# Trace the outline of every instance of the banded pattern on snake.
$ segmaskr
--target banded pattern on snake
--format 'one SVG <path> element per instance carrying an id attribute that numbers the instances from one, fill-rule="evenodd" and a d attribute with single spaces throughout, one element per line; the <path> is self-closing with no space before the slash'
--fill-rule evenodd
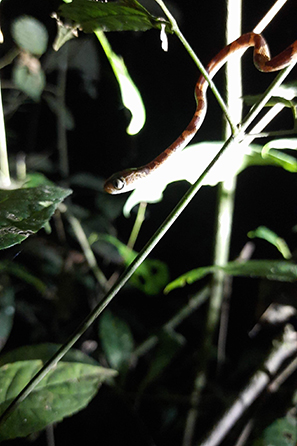
<path id="1" fill-rule="evenodd" d="M 111 194 L 117 194 L 127 192 L 137 188 L 140 183 L 158 168 L 165 163 L 168 158 L 175 153 L 182 150 L 192 139 L 200 127 L 205 117 L 207 106 L 206 91 L 207 93 L 208 83 L 203 75 L 200 75 L 195 87 L 196 110 L 189 124 L 179 137 L 172 144 L 153 160 L 147 164 L 138 168 L 130 168 L 114 174 L 106 180 L 104 187 L 105 191 Z M 253 57 L 256 68 L 263 72 L 271 72 L 280 70 L 284 68 L 297 58 L 297 40 L 286 49 L 276 56 L 271 59 L 268 46 L 264 38 L 259 34 L 251 32 L 243 35 L 236 40 L 225 47 L 210 61 L 206 68 L 208 74 L 212 79 L 232 54 L 242 51 L 250 47 L 254 47 L 254 52 Z"/>

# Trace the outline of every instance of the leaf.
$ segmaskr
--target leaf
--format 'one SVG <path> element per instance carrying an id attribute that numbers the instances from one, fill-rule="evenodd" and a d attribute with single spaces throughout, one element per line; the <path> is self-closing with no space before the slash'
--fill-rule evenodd
<path id="1" fill-rule="evenodd" d="M 29 272 L 24 266 L 10 261 L 2 261 L 0 264 L 0 272 L 4 272 L 10 275 L 17 277 L 28 284 L 32 286 L 39 292 L 44 295 L 47 291 L 47 287 L 45 283 L 38 277 Z"/>
<path id="2" fill-rule="evenodd" d="M 134 348 L 134 340 L 130 329 L 127 323 L 122 319 L 116 316 L 109 310 L 106 309 L 99 320 L 99 335 L 102 347 L 109 363 L 113 368 L 119 370 L 128 365 Z"/>
<path id="3" fill-rule="evenodd" d="M 11 26 L 11 33 L 14 40 L 19 47 L 23 50 L 37 56 L 40 56 L 47 50 L 48 36 L 47 30 L 44 24 L 35 18 L 31 16 L 25 15 L 21 15 L 14 20 Z"/>
<path id="4" fill-rule="evenodd" d="M 129 282 L 148 295 L 156 295 L 162 290 L 169 279 L 169 274 L 167 265 L 162 261 L 155 259 L 146 259 L 138 268 L 132 276 Z M 133 261 L 137 254 L 136 252 L 132 250 L 113 236 L 101 234 L 97 236 L 97 241 L 102 240 L 107 241 L 116 247 L 123 259 L 126 266 L 127 266 Z"/>
<path id="5" fill-rule="evenodd" d="M 141 386 L 142 390 L 149 384 L 158 378 L 171 363 L 178 353 L 185 342 L 184 337 L 172 330 L 162 330 L 158 335 L 158 342 L 156 350 L 155 350 L 153 359 L 151 360 L 149 369 L 145 378 Z"/>
<path id="6" fill-rule="evenodd" d="M 190 145 L 182 151 L 173 155 L 160 167 L 153 173 L 146 178 L 129 197 L 123 209 L 124 215 L 128 217 L 132 208 L 137 204 L 141 202 L 154 203 L 161 200 L 164 189 L 172 182 L 185 180 L 192 184 L 197 180 L 220 150 L 223 145 L 223 141 L 211 141 Z M 202 185 L 208 185 L 213 186 L 226 179 L 238 174 L 241 171 L 244 164 L 244 155 L 251 152 L 251 148 L 245 148 L 244 153 L 241 146 L 237 144 L 233 144 L 224 153 L 203 180 Z"/>
<path id="7" fill-rule="evenodd" d="M 44 428 L 49 424 L 56 422 L 84 408 L 95 395 L 102 382 L 110 377 L 115 376 L 116 372 L 112 370 L 88 364 L 60 362 L 36 387 L 30 394 L 15 410 L 7 420 L 0 428 L 0 440 L 26 436 L 32 432 L 36 432 Z M 6 364 L 0 368 L 0 412 L 1 414 L 42 366 L 42 360 L 29 360 Z"/>
<path id="8" fill-rule="evenodd" d="M 253 231 L 249 231 L 248 233 L 248 237 L 253 238 L 260 238 L 265 240 L 275 246 L 285 259 L 288 259 L 292 257 L 292 255 L 287 244 L 284 239 L 280 237 L 274 232 L 268 228 L 264 226 L 259 226 L 258 228 Z"/>
<path id="9" fill-rule="evenodd" d="M 98 1 L 75 0 L 71 3 L 61 5 L 59 10 L 62 16 L 73 21 L 81 27 L 85 33 L 90 33 L 100 29 L 104 31 L 145 31 L 149 29 L 156 28 L 161 29 L 161 24 L 166 24 L 166 32 L 172 33 L 170 25 L 166 20 L 152 16 L 140 3 L 135 0 L 121 0 L 114 2 L 103 3 Z"/>
<path id="10" fill-rule="evenodd" d="M 142 182 L 129 196 L 123 209 L 124 216 L 129 217 L 132 208 L 140 202 L 153 203 L 159 202 L 163 196 L 163 192 L 169 183 L 185 180 L 192 184 L 198 179 L 212 160 L 217 154 L 223 145 L 224 141 L 207 141 L 201 143 L 190 145 L 182 151 L 173 155 L 160 167 L 153 173 L 146 178 Z M 248 167 L 253 165 L 266 165 L 279 166 L 290 172 L 297 172 L 297 160 L 293 157 L 276 150 L 263 153 L 262 146 L 253 144 L 248 147 L 242 146 L 239 144 L 233 144 L 220 158 L 203 180 L 202 185 L 214 186 L 223 181 L 233 176 L 237 175 Z M 290 138 L 291 143 L 283 141 L 283 145 L 291 148 L 296 145 Z"/>
<path id="11" fill-rule="evenodd" d="M 135 135 L 141 130 L 144 125 L 146 118 L 145 110 L 141 96 L 138 90 L 130 76 L 123 59 L 115 54 L 112 50 L 104 34 L 101 30 L 97 30 L 95 33 L 101 44 L 111 65 L 111 66 L 116 77 L 120 88 L 123 105 L 131 112 L 131 120 L 126 132 L 130 135 Z"/>
<path id="12" fill-rule="evenodd" d="M 269 427 L 265 429 L 263 437 L 264 437 L 264 445 L 271 446 L 269 445 L 278 446 L 295 446 L 297 442 L 297 422 L 296 418 L 289 415 L 283 418 L 278 419 L 269 426 Z"/>
<path id="13" fill-rule="evenodd" d="M 57 351 L 61 346 L 60 344 L 48 343 L 40 343 L 42 344 L 23 346 L 18 348 L 10 351 L 0 356 L 0 366 L 3 366 L 4 364 L 17 362 L 27 360 L 40 360 L 44 363 L 50 359 Z M 88 364 L 99 365 L 97 361 L 87 355 L 79 350 L 75 349 L 70 349 L 62 359 L 62 361 L 69 362 L 79 362 Z"/>
<path id="14" fill-rule="evenodd" d="M 26 94 L 35 101 L 39 100 L 45 86 L 46 82 L 45 75 L 41 67 L 36 68 L 36 70 L 32 70 L 27 65 L 21 64 L 16 64 L 13 68 L 13 81 L 17 88 Z"/>
<path id="15" fill-rule="evenodd" d="M 225 266 L 213 266 L 201 267 L 190 271 L 184 274 L 167 285 L 164 291 L 167 295 L 173 289 L 185 286 L 187 284 L 191 284 L 201 279 L 207 275 L 216 271 L 220 270 L 231 276 L 242 276 L 254 278 L 264 278 L 270 280 L 292 282 L 297 281 L 297 265 L 290 262 L 274 260 L 251 260 L 244 262 L 240 262 L 236 261 L 227 263 Z"/>
<path id="16" fill-rule="evenodd" d="M 21 242 L 29 236 L 35 233 L 39 230 L 46 224 L 53 214 L 58 205 L 71 193 L 71 189 L 65 189 L 55 186 L 46 185 L 34 188 L 30 188 L 10 190 L 0 190 L 0 249 L 4 249 Z"/>
<path id="17" fill-rule="evenodd" d="M 12 287 L 9 283 L 7 276 L 1 277 L 0 288 L 0 349 L 1 351 L 6 342 L 12 329 L 15 311 L 15 300 L 14 291 Z"/>

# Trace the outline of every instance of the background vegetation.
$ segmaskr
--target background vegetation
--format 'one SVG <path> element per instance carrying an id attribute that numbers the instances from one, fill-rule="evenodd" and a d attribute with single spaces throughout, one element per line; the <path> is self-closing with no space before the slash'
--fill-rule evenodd
<path id="1" fill-rule="evenodd" d="M 213 265 L 219 186 L 204 186 L 152 253 L 99 318 L 79 338 L 76 346 L 21 404 L 0 428 L 0 434 L 4 444 L 60 445 L 64 442 L 121 445 L 213 444 L 296 445 L 296 267 L 294 262 L 296 245 L 296 183 L 295 138 L 283 139 L 294 128 L 295 104 L 292 96 L 282 113 L 267 127 L 270 132 L 286 129 L 286 133 L 276 134 L 283 140 L 273 152 L 272 135 L 260 139 L 244 159 L 237 179 L 230 251 L 230 262 L 225 269 L 228 277 L 220 277 Z M 79 34 L 55 51 L 51 48 L 60 27 L 50 13 L 59 11 L 60 2 L 1 0 L 1 27 L 5 38 L 1 48 L 1 77 L 11 184 L 8 188 L 3 174 L 1 193 L 1 243 L 0 358 L 1 413 L 35 373 L 77 329 L 85 317 L 98 305 L 126 267 L 154 233 L 189 187 L 186 180 L 170 183 L 157 203 L 132 207 L 128 218 L 123 213 L 127 195 L 109 196 L 103 190 L 104 179 L 117 170 L 149 161 L 171 143 L 187 125 L 194 111 L 193 89 L 197 78 L 197 68 L 176 35 L 168 34 L 169 52 L 161 50 L 159 22 L 146 15 L 124 21 L 132 31 L 121 31 L 122 22 L 110 22 L 115 29 L 106 35 L 114 53 L 108 53 L 102 35 L 94 35 L 92 23 L 85 21 Z M 203 3 L 192 0 L 171 1 L 166 3 L 186 37 L 204 64 L 225 45 L 225 3 L 213 0 Z M 119 84 L 111 65 L 120 73 L 115 54 L 122 56 L 130 76 L 139 90 L 146 110 L 146 124 L 139 133 L 130 136 L 126 131 L 132 115 L 123 104 Z M 277 54 L 294 41 L 296 7 L 289 1 L 264 32 L 272 53 Z M 270 85 L 276 75 L 258 74 L 248 53 L 243 62 L 243 94 L 252 101 Z M 222 112 L 210 92 L 207 118 L 194 141 L 222 141 Z M 252 30 L 271 5 L 269 1 L 250 1 L 243 5 L 243 33 Z M 29 28 L 15 28 L 15 19 L 24 15 L 36 17 L 44 26 L 29 22 Z M 217 281 L 224 285 L 218 309 L 214 309 L 213 291 Z M 156 18 L 163 14 L 154 1 L 141 2 Z M 40 49 L 27 49 L 32 26 L 36 26 L 33 41 Z M 196 157 L 201 148 L 197 145 L 188 165 L 200 164 Z M 224 75 L 217 75 L 216 84 L 224 92 Z M 221 436 L 220 421 L 227 420 L 228 430 Z M 64 5 L 64 17 L 73 18 L 70 6 Z M 79 15 L 86 8 L 83 1 L 77 1 Z M 296 69 L 286 81 L 295 81 Z M 250 108 L 245 101 L 244 113 Z"/>

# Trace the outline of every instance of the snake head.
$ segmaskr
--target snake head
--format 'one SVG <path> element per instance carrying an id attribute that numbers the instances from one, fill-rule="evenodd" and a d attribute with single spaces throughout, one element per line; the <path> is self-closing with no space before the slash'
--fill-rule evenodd
<path id="1" fill-rule="evenodd" d="M 135 172 L 138 169 L 127 169 L 120 172 L 114 174 L 105 181 L 104 188 L 105 191 L 110 194 L 118 194 L 127 192 L 132 190 L 136 188 L 135 179 L 136 179 Z"/>

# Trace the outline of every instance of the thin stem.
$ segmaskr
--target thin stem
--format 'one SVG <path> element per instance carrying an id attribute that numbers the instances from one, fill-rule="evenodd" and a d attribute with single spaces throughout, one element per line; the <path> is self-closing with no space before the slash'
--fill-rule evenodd
<path id="1" fill-rule="evenodd" d="M 156 2 L 161 8 L 166 15 L 171 24 L 172 29 L 183 45 L 186 50 L 197 66 L 200 71 L 206 79 L 215 97 L 231 127 L 231 132 L 235 134 L 237 127 L 231 117 L 227 107 L 221 95 L 217 89 L 214 83 L 205 69 L 203 65 L 186 39 L 180 30 L 176 21 L 162 0 L 155 0 Z"/>
<path id="2" fill-rule="evenodd" d="M 0 426 L 16 408 L 31 392 L 36 386 L 65 355 L 92 324 L 121 289 L 125 285 L 132 275 L 170 228 L 202 186 L 202 182 L 209 171 L 222 155 L 233 140 L 231 136 L 210 163 L 198 179 L 193 185 L 185 194 L 177 205 L 158 229 L 149 241 L 139 253 L 130 265 L 126 269 L 102 300 L 90 313 L 74 332 L 66 342 L 40 370 L 23 389 L 7 408 L 0 417 Z"/>
<path id="3" fill-rule="evenodd" d="M 67 342 L 63 345 L 32 379 L 12 402 L 0 417 L 0 425 L 7 419 L 12 412 L 31 392 L 35 387 L 63 357 L 97 318 L 103 311 L 110 302 L 127 282 L 135 271 L 146 258 L 163 237 L 187 206 L 202 186 L 203 181 L 205 177 L 231 144 L 243 141 L 244 137 L 244 131 L 247 127 L 247 123 L 245 126 L 236 130 L 234 134 L 228 138 L 228 139 L 197 180 L 188 190 L 173 210 L 158 229 L 149 241 L 122 274 L 103 299 L 90 313 L 70 337 Z M 276 81 L 267 91 L 264 96 L 266 101 L 261 100 L 261 105 L 254 108 L 259 112 L 272 95 L 274 90 L 279 85 Z M 278 77 L 282 81 L 290 71 L 287 68 L 282 71 Z M 251 122 L 251 118 L 249 115 L 248 126 Z M 251 116 L 256 117 L 255 111 Z"/>
<path id="4" fill-rule="evenodd" d="M 4 118 L 1 87 L 1 82 L 0 84 L 0 183 L 1 187 L 5 188 L 9 187 L 11 183 L 9 169 L 8 156 L 7 151 L 6 136 Z"/>
<path id="5" fill-rule="evenodd" d="M 104 290 L 108 289 L 107 288 L 107 280 L 105 276 L 99 267 L 97 263 L 96 258 L 92 250 L 88 240 L 79 220 L 75 217 L 67 210 L 66 216 L 70 224 L 81 247 L 88 264 L 92 271 L 97 281 Z"/>
<path id="6" fill-rule="evenodd" d="M 142 201 L 139 205 L 137 214 L 133 228 L 131 232 L 127 246 L 132 250 L 135 244 L 139 233 L 143 222 L 145 218 L 145 213 L 147 205 L 147 203 L 143 202 Z"/>

